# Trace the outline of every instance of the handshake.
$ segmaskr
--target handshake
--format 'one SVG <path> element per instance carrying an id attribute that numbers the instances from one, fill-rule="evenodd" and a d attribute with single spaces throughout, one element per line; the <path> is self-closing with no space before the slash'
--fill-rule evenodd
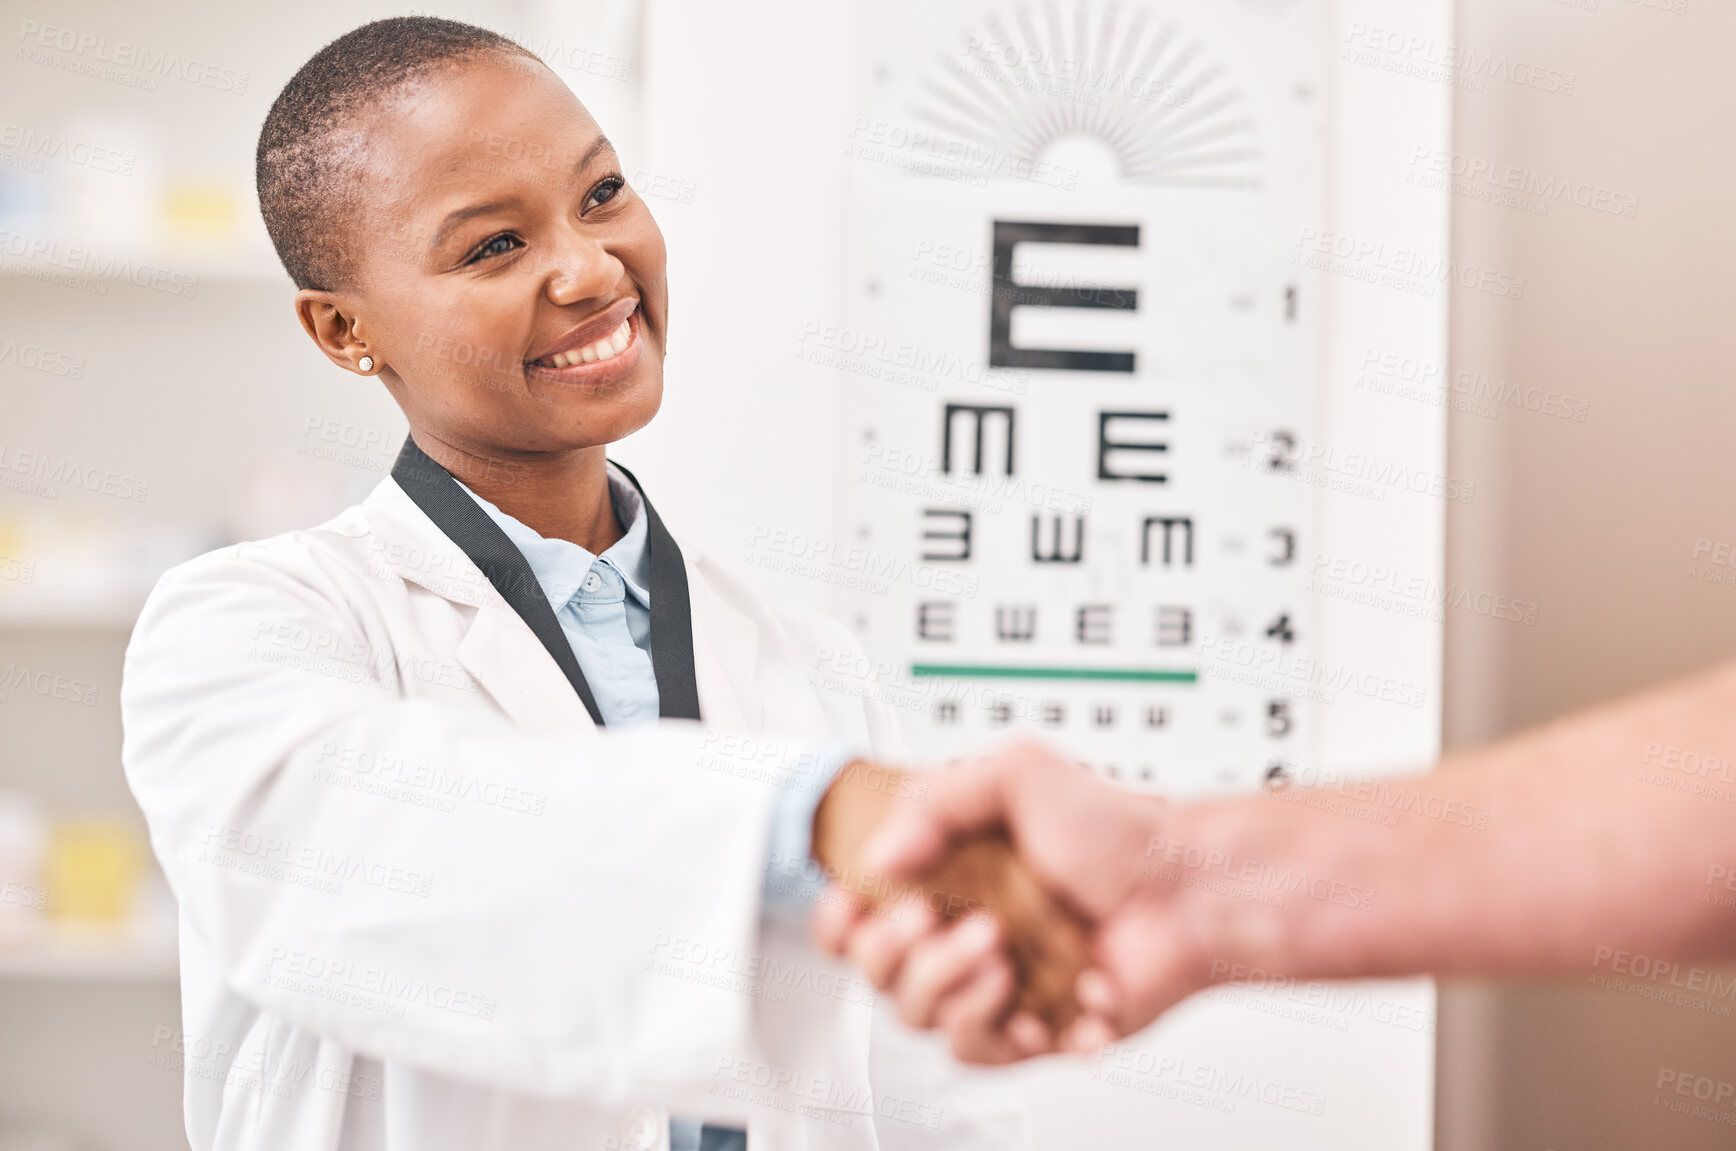
<path id="1" fill-rule="evenodd" d="M 1005 1063 L 1053 1051 L 1088 1052 L 1142 1027 L 1170 1005 L 1209 983 L 1209 962 L 1183 923 L 1179 887 L 1145 865 L 1172 810 L 1155 798 L 1127 794 L 1093 779 L 1038 746 L 1027 743 L 955 771 L 913 775 L 856 762 L 839 774 L 815 812 L 812 851 L 833 882 L 813 913 L 813 931 L 822 947 L 853 962 L 892 999 L 906 1024 L 946 1031 L 958 1058 L 979 1063 Z"/>

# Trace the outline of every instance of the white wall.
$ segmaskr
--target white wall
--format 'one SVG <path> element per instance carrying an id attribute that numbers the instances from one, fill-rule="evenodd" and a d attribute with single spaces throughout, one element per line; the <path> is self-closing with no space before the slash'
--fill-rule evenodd
<path id="1" fill-rule="evenodd" d="M 838 393 L 828 373 L 795 357 L 803 322 L 838 322 L 839 299 L 837 211 L 845 185 L 837 133 L 845 114 L 842 87 L 827 80 L 842 61 L 802 46 L 843 44 L 847 5 L 788 2 L 753 5 L 751 15 L 734 5 L 648 4 L 644 35 L 644 154 L 628 163 L 693 189 L 691 203 L 650 199 L 668 241 L 671 311 L 664 410 L 647 430 L 625 442 L 619 456 L 660 480 L 658 506 L 698 546 L 738 562 L 758 528 L 772 526 L 822 536 L 831 530 L 836 505 L 829 438 L 838 423 Z M 825 587 L 797 577 L 766 573 L 775 591 L 824 608 Z"/>

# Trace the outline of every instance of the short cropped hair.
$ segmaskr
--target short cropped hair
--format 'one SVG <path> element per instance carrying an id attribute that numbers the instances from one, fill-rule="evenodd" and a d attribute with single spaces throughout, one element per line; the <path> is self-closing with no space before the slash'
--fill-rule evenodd
<path id="1" fill-rule="evenodd" d="M 353 269 L 352 244 L 345 228 L 353 223 L 358 200 L 357 183 L 366 163 L 367 145 L 358 123 L 364 113 L 377 109 L 405 86 L 436 67 L 455 65 L 488 53 L 537 59 L 529 50 L 492 31 L 452 20 L 418 16 L 385 18 L 359 27 L 321 48 L 295 74 L 275 100 L 263 124 L 256 152 L 256 183 L 262 216 L 279 258 L 297 287 L 332 290 L 348 286 Z"/>

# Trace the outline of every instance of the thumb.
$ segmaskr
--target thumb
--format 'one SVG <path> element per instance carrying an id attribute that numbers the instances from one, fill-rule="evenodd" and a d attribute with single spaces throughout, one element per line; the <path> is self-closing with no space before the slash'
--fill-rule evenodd
<path id="1" fill-rule="evenodd" d="M 895 814 L 869 838 L 863 850 L 863 866 L 868 872 L 886 875 L 912 874 L 925 870 L 943 857 L 948 843 L 947 836 L 920 812 L 901 810 Z"/>
<path id="2" fill-rule="evenodd" d="M 899 807 L 869 839 L 863 849 L 863 866 L 883 874 L 913 874 L 939 862 L 953 843 L 972 834 L 1006 827 L 1008 814 L 1009 764 L 1002 758 L 987 758 L 962 769 L 925 775 L 926 793 Z"/>

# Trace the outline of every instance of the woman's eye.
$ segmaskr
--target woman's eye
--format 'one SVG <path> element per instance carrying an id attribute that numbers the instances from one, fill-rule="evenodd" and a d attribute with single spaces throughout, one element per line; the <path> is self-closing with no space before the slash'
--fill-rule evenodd
<path id="1" fill-rule="evenodd" d="M 625 181 L 618 177 L 609 177 L 594 188 L 587 201 L 586 207 L 600 206 L 614 199 L 624 186 Z"/>
<path id="2" fill-rule="evenodd" d="M 503 233 L 489 239 L 476 249 L 467 263 L 474 263 L 480 260 L 505 254 L 522 245 L 516 236 L 509 233 Z"/>

